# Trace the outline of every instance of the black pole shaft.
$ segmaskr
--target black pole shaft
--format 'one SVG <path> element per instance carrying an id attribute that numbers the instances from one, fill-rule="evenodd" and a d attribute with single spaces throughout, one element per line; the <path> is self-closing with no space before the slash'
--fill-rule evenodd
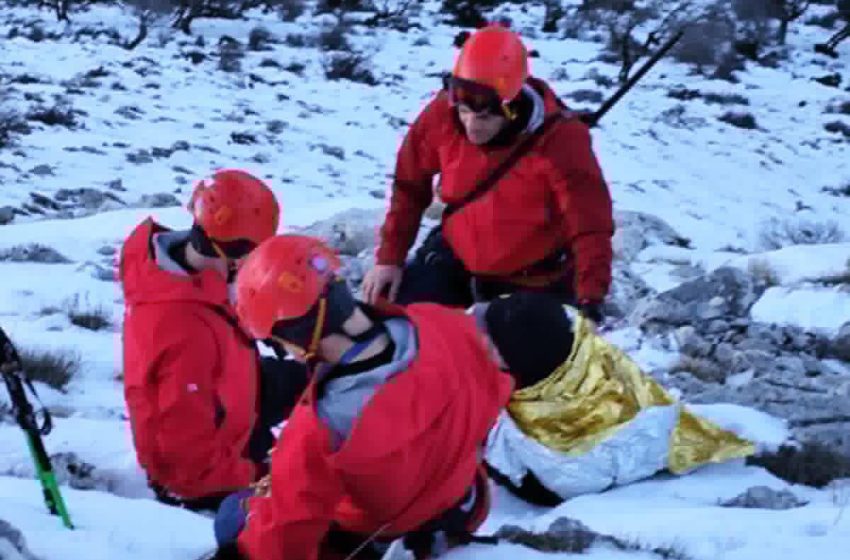
<path id="1" fill-rule="evenodd" d="M 683 28 L 673 36 L 647 61 L 607 100 L 603 104 L 598 110 L 585 119 L 585 123 L 591 127 L 595 126 L 608 111 L 640 80 L 680 39 L 685 32 Z"/>

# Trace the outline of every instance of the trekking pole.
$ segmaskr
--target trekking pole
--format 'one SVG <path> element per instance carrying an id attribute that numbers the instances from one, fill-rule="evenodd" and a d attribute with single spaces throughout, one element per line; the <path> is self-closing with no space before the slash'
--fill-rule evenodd
<path id="1" fill-rule="evenodd" d="M 682 28 L 675 34 L 654 53 L 652 57 L 648 60 L 607 100 L 602 105 L 598 110 L 592 113 L 582 114 L 579 118 L 590 127 L 596 126 L 603 116 L 635 85 L 684 35 L 686 29 Z"/>
<path id="2" fill-rule="evenodd" d="M 0 327 L 0 371 L 11 398 L 12 412 L 18 424 L 25 433 L 29 450 L 36 468 L 37 475 L 41 485 L 46 505 L 51 514 L 60 516 L 64 525 L 69 529 L 74 528 L 57 484 L 54 473 L 41 436 L 49 433 L 52 428 L 52 422 L 48 411 L 42 405 L 42 411 L 44 420 L 41 426 L 38 425 L 35 412 L 26 395 L 25 386 L 38 398 L 32 383 L 26 378 L 21 366 L 19 355 L 4 331 Z"/>

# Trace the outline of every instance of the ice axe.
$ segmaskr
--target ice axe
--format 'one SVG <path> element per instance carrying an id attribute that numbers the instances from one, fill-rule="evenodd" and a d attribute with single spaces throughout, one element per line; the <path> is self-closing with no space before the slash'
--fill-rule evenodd
<path id="1" fill-rule="evenodd" d="M 675 45 L 685 33 L 685 29 L 682 28 L 663 44 L 612 96 L 602 104 L 600 108 L 594 112 L 580 114 L 579 119 L 590 127 L 595 127 L 606 113 Z"/>
<path id="2" fill-rule="evenodd" d="M 36 414 L 26 395 L 25 387 L 38 399 L 37 394 L 30 380 L 25 376 L 19 355 L 5 332 L 0 327 L 0 371 L 11 398 L 12 412 L 18 424 L 26 435 L 28 446 L 36 468 L 37 475 L 42 487 L 45 502 L 50 513 L 61 517 L 63 524 L 70 529 L 74 528 L 57 484 L 54 473 L 41 436 L 49 433 L 52 428 L 52 422 L 48 410 L 42 406 L 43 422 L 39 425 L 36 418 Z"/>

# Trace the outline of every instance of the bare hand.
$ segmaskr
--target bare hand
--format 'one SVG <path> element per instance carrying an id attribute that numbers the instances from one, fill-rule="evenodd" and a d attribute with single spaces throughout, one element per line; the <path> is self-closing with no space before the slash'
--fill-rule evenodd
<path id="1" fill-rule="evenodd" d="M 388 298 L 390 302 L 395 301 L 401 281 L 403 272 L 402 267 L 395 265 L 385 265 L 377 264 L 366 275 L 363 281 L 361 288 L 365 303 L 373 304 L 380 298 L 385 289 L 389 286 L 389 293 Z"/>

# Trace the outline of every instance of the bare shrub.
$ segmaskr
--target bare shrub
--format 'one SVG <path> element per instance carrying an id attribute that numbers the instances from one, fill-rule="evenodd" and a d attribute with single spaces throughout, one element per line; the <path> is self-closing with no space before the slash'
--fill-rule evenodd
<path id="1" fill-rule="evenodd" d="M 815 221 L 788 219 L 781 220 L 774 218 L 764 222 L 759 233 L 759 245 L 766 250 L 774 250 L 793 245 L 812 245 L 842 242 L 847 237 L 837 222 L 831 220 L 823 221 Z"/>

